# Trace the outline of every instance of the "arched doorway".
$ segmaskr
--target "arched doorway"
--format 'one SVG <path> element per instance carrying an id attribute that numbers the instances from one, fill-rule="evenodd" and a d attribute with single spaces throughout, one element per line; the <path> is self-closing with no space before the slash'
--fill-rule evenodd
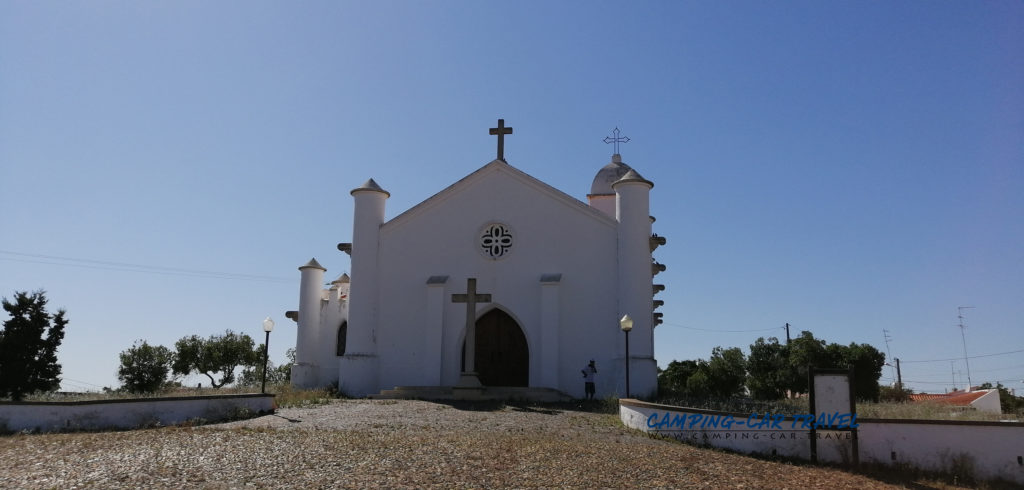
<path id="1" fill-rule="evenodd" d="M 345 356 L 347 337 L 347 321 L 343 321 L 339 327 L 337 332 L 336 347 L 336 356 Z"/>
<path id="2" fill-rule="evenodd" d="M 519 325 L 510 315 L 499 309 L 492 309 L 476 321 L 476 351 L 475 368 L 481 383 L 485 386 L 527 387 L 529 382 L 529 354 L 526 339 Z M 463 370 L 465 359 L 465 344 L 463 344 Z"/>

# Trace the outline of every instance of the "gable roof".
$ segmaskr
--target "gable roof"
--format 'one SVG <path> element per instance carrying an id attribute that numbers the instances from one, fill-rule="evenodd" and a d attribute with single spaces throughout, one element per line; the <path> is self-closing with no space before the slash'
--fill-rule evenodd
<path id="1" fill-rule="evenodd" d="M 961 406 L 970 406 L 973 402 L 989 393 L 989 390 L 978 390 L 980 391 L 964 392 L 960 391 L 942 394 L 913 394 L 909 395 L 911 401 L 916 402 L 932 402 L 946 405 Z"/>
<path id="2" fill-rule="evenodd" d="M 435 206 L 474 184 L 489 175 L 499 173 L 510 177 L 545 194 L 590 218 L 610 226 L 614 226 L 618 223 L 611 217 L 564 192 L 512 166 L 501 160 L 494 160 L 452 184 L 444 189 L 396 216 L 382 225 L 382 231 L 386 228 L 397 226 L 426 210 Z"/>

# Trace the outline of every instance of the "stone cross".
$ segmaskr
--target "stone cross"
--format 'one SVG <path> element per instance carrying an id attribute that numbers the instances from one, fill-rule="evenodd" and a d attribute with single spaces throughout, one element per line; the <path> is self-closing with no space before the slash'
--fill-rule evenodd
<path id="1" fill-rule="evenodd" d="M 630 141 L 630 138 L 625 136 L 620 137 L 620 130 L 616 127 L 613 132 L 613 137 L 606 137 L 602 140 L 606 143 L 614 143 L 614 154 L 619 154 L 619 143 L 626 143 Z"/>
<path id="2" fill-rule="evenodd" d="M 475 327 L 476 303 L 487 303 L 491 302 L 491 294 L 480 294 L 476 292 L 476 278 L 467 278 L 467 294 L 452 294 L 452 303 L 466 303 L 465 366 L 464 375 L 468 374 L 475 377 Z"/>
<path id="3" fill-rule="evenodd" d="M 504 119 L 498 119 L 498 128 L 489 128 L 489 135 L 498 135 L 497 160 L 505 161 L 503 153 L 504 149 L 504 135 L 513 133 L 513 128 L 504 126 Z"/>

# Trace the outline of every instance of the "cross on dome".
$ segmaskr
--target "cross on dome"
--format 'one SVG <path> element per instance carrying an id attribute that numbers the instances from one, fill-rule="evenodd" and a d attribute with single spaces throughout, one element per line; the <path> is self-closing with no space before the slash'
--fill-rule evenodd
<path id="1" fill-rule="evenodd" d="M 602 140 L 607 144 L 610 143 L 614 143 L 614 154 L 617 155 L 619 154 L 619 143 L 626 143 L 630 141 L 630 138 L 625 136 L 620 136 L 620 130 L 616 127 L 613 132 L 613 136 L 606 137 Z"/>

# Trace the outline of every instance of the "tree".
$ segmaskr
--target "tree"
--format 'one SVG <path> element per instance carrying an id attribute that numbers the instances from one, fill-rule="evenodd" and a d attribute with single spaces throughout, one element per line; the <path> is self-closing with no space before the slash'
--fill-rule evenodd
<path id="1" fill-rule="evenodd" d="M 659 389 L 676 396 L 704 398 L 712 397 L 725 398 L 743 394 L 746 375 L 746 361 L 741 350 L 737 348 L 724 349 L 716 346 L 709 361 L 699 360 L 672 361 L 666 369 L 659 374 Z"/>
<path id="2" fill-rule="evenodd" d="M 286 352 L 286 357 L 289 359 L 287 363 L 275 366 L 272 361 L 268 361 L 266 378 L 267 384 L 282 384 L 290 382 L 291 368 L 294 362 L 295 348 L 289 348 Z M 252 387 L 262 385 L 263 366 L 260 364 L 244 368 L 238 380 L 238 385 Z"/>
<path id="3" fill-rule="evenodd" d="M 234 370 L 240 366 L 253 366 L 262 361 L 262 350 L 255 350 L 255 344 L 252 338 L 245 334 L 237 334 L 227 329 L 223 335 L 213 335 L 206 339 L 193 335 L 179 339 L 175 345 L 177 353 L 172 368 L 174 374 L 185 375 L 194 372 L 206 375 L 214 388 L 218 388 L 235 380 Z M 218 372 L 222 374 L 219 383 L 214 376 Z"/>
<path id="4" fill-rule="evenodd" d="M 690 360 L 681 361 L 675 360 L 670 362 L 666 369 L 660 372 L 658 376 L 659 393 L 677 396 L 688 396 L 687 381 L 698 369 L 698 365 L 696 361 Z"/>
<path id="5" fill-rule="evenodd" d="M 278 367 L 282 374 L 285 381 L 290 381 L 291 379 L 292 366 L 295 364 L 295 347 L 286 350 L 285 354 L 288 360 L 288 362 L 279 366 Z"/>
<path id="6" fill-rule="evenodd" d="M 819 368 L 835 368 L 844 369 L 853 368 L 855 398 L 861 400 L 880 401 L 880 388 L 878 384 L 885 361 L 885 355 L 869 344 L 860 344 L 852 343 L 848 346 L 832 343 L 826 347 L 824 357 L 814 365 Z"/>
<path id="7" fill-rule="evenodd" d="M 710 391 L 712 395 L 721 398 L 726 398 L 743 395 L 746 378 L 746 360 L 741 350 L 736 347 L 725 349 L 721 347 L 715 347 L 707 364 L 710 379 L 712 386 Z"/>
<path id="8" fill-rule="evenodd" d="M 880 388 L 878 383 L 885 363 L 885 354 L 868 344 L 860 344 L 853 343 L 843 348 L 839 367 L 852 367 L 854 374 L 854 391 L 857 399 L 878 402 L 880 397 Z"/>
<path id="9" fill-rule="evenodd" d="M 812 333 L 808 331 L 802 331 L 800 336 L 792 339 L 787 347 L 789 352 L 788 361 L 788 368 L 785 374 L 787 389 L 794 393 L 808 393 L 807 379 L 808 375 L 808 366 L 822 367 L 828 367 L 825 340 L 815 339 Z"/>
<path id="10" fill-rule="evenodd" d="M 789 384 L 787 374 L 790 370 L 788 362 L 789 352 L 787 346 L 781 345 L 776 337 L 771 337 L 766 340 L 762 337 L 750 345 L 750 353 L 747 359 L 747 386 L 753 399 L 766 400 L 774 400 L 784 398 Z"/>
<path id="11" fill-rule="evenodd" d="M 139 340 L 132 347 L 120 353 L 120 365 L 117 375 L 124 389 L 133 393 L 144 393 L 157 391 L 166 384 L 174 359 L 174 353 L 169 349 L 163 346 L 151 346 L 144 341 Z"/>
<path id="12" fill-rule="evenodd" d="M 1024 415 L 1024 397 L 1015 396 L 1003 385 L 999 381 L 994 388 L 990 382 L 985 382 L 977 388 L 982 389 L 998 389 L 1000 399 L 1001 413 L 1008 414 Z"/>
<path id="13" fill-rule="evenodd" d="M 912 390 L 905 387 L 891 386 L 879 386 L 879 401 L 884 402 L 904 403 L 910 401 L 910 395 L 914 393 Z"/>
<path id="14" fill-rule="evenodd" d="M 855 398 L 877 401 L 880 395 L 878 383 L 885 360 L 885 355 L 869 344 L 827 344 L 824 340 L 815 338 L 811 332 L 803 331 L 787 345 L 781 345 L 776 337 L 758 338 L 750 347 L 750 357 L 745 357 L 739 348 L 715 347 L 709 360 L 672 361 L 666 369 L 658 374 L 659 390 L 676 396 L 729 398 L 743 395 L 746 390 L 752 397 L 760 400 L 779 399 L 789 394 L 808 393 L 808 367 L 823 368 L 853 368 Z"/>
<path id="15" fill-rule="evenodd" d="M 16 401 L 21 400 L 26 394 L 38 391 L 54 391 L 59 388 L 61 367 L 57 362 L 57 350 L 63 338 L 66 325 L 65 310 L 60 309 L 53 316 L 46 311 L 47 299 L 43 290 L 30 293 L 24 292 L 15 292 L 14 301 L 2 300 L 2 307 L 11 317 L 4 322 L 0 337 L 0 397 L 9 397 Z"/>
<path id="16" fill-rule="evenodd" d="M 706 361 L 700 360 L 698 363 L 698 370 L 691 375 L 687 380 L 686 385 L 688 395 L 692 397 L 703 398 L 709 398 L 714 390 L 713 382 L 710 378 Z"/>

